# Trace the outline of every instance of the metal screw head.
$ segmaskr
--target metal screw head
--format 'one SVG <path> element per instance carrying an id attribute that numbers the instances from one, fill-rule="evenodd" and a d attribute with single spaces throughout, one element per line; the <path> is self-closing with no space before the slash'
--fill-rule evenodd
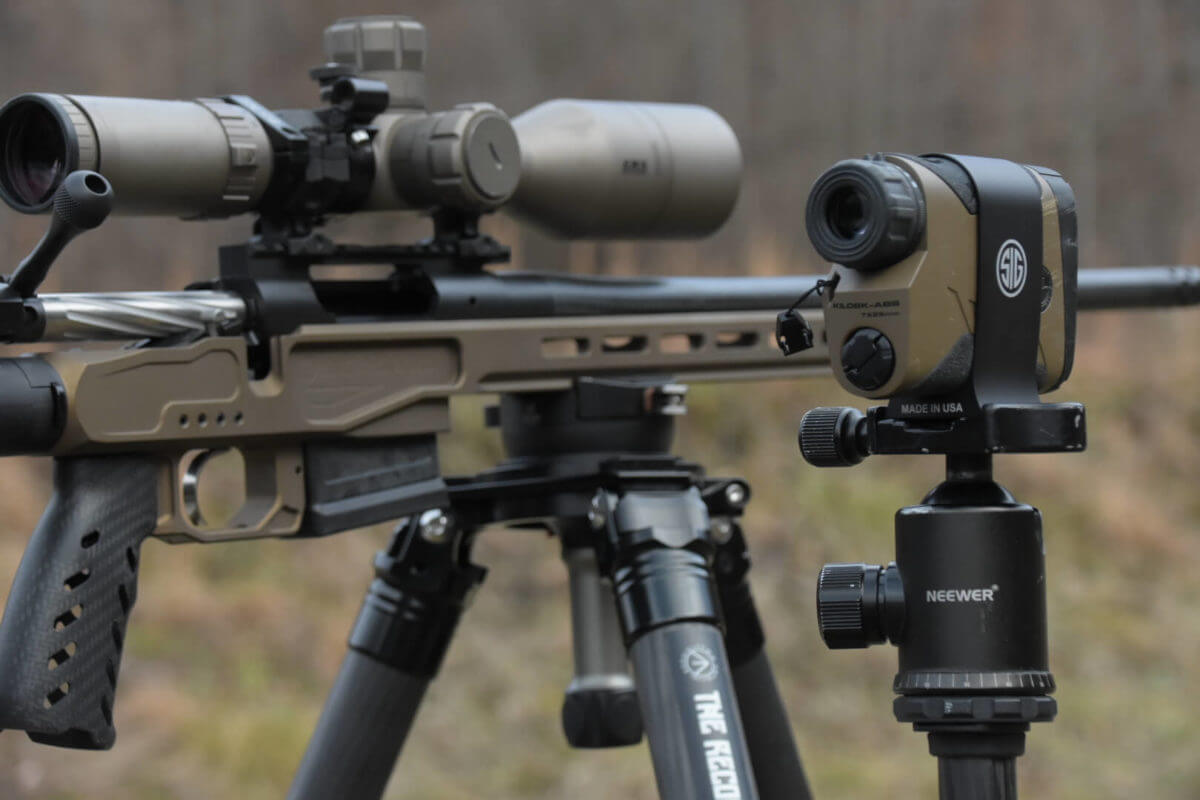
<path id="1" fill-rule="evenodd" d="M 710 534 L 715 544 L 722 545 L 727 543 L 731 540 L 733 533 L 733 526 L 729 519 L 723 518 L 717 518 L 712 521 L 710 529 Z"/>
<path id="2" fill-rule="evenodd" d="M 739 508 L 747 502 L 748 496 L 747 488 L 744 484 L 735 481 L 728 484 L 725 488 L 724 492 L 726 501 L 733 507 Z"/>
<path id="3" fill-rule="evenodd" d="M 607 520 L 607 515 L 602 492 L 597 492 L 592 498 L 588 512 L 587 517 L 593 529 L 600 530 L 605 527 Z"/>
<path id="4" fill-rule="evenodd" d="M 419 519 L 420 531 L 421 536 L 428 541 L 436 543 L 442 542 L 448 534 L 450 526 L 450 521 L 448 515 L 440 509 L 431 509 L 422 513 Z"/>

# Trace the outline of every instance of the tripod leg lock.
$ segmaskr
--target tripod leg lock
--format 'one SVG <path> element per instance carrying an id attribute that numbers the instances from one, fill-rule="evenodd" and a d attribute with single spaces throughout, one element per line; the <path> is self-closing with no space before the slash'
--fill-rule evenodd
<path id="1" fill-rule="evenodd" d="M 451 637 L 474 589 L 483 581 L 487 570 L 469 562 L 470 538 L 463 535 L 451 516 L 442 513 L 436 526 L 432 525 L 428 514 L 403 521 L 397 529 L 387 550 L 379 552 L 375 560 L 377 578 L 371 584 L 349 640 L 351 648 L 411 675 L 430 679 L 435 675 L 448 648 Z"/>

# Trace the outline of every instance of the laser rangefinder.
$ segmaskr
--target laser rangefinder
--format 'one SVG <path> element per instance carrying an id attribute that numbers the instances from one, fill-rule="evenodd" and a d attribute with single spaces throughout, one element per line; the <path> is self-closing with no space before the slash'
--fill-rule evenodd
<path id="1" fill-rule="evenodd" d="M 1073 360 L 1077 269 L 1075 200 L 1069 184 L 1055 171 L 1027 165 L 1017 172 L 1008 161 L 959 156 L 884 154 L 836 163 L 815 182 L 807 202 L 806 225 L 812 245 L 824 259 L 833 262 L 832 287 L 823 296 L 827 340 L 834 376 L 846 390 L 863 397 L 940 398 L 952 393 L 969 379 L 976 360 L 976 316 L 982 302 L 1002 305 L 1033 292 L 1041 294 L 1036 361 L 1036 392 L 1045 393 L 1057 387 L 1068 377 Z M 1029 229 L 1030 215 L 1011 204 L 1009 187 L 1022 194 L 1041 193 L 1040 229 L 1016 233 L 1020 224 Z M 992 186 L 990 177 L 1018 185 L 1007 187 Z"/>

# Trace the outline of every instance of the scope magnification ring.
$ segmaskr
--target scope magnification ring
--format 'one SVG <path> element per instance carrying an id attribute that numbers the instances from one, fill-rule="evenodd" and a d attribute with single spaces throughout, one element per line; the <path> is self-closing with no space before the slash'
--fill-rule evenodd
<path id="1" fill-rule="evenodd" d="M 881 159 L 840 161 L 817 179 L 809 195 L 806 211 L 806 227 L 812 245 L 824 259 L 861 271 L 874 271 L 891 265 L 910 255 L 919 243 L 925 226 L 925 208 L 923 195 L 913 178 L 901 168 Z"/>

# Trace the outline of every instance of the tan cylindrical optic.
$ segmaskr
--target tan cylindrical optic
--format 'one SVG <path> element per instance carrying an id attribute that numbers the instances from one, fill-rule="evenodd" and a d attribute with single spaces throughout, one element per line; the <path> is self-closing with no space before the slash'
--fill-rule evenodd
<path id="1" fill-rule="evenodd" d="M 739 193 L 742 161 L 737 137 L 723 118 L 708 108 L 692 105 L 593 101 L 562 99 L 540 104 L 513 119 L 521 151 L 521 177 L 517 192 L 507 207 L 513 213 L 560 236 L 574 238 L 664 238 L 704 236 L 720 228 L 732 210 Z"/>
<path id="2" fill-rule="evenodd" d="M 568 100 L 555 100 L 540 105 L 512 120 L 489 104 L 472 104 L 441 112 L 391 110 L 375 118 L 373 185 L 354 205 L 323 208 L 318 213 L 448 207 L 477 212 L 503 207 L 557 235 L 572 238 L 694 238 L 712 233 L 728 218 L 740 190 L 741 156 L 736 136 L 719 114 L 701 106 Z M 116 214 L 194 218 L 226 216 L 257 210 L 273 176 L 274 155 L 263 124 L 247 109 L 221 100 L 172 101 L 26 93 L 0 107 L 0 195 L 10 206 L 27 213 L 47 210 L 54 191 L 70 171 L 92 168 L 113 184 Z M 283 209 L 289 198 L 277 197 Z"/>
<path id="3" fill-rule="evenodd" d="M 27 93 L 14 98 L 0 108 L 0 187 L 7 202 L 22 211 L 44 211 L 60 181 L 75 168 L 99 170 L 114 186 L 117 214 L 193 217 L 229 216 L 254 208 L 268 185 L 272 169 L 272 152 L 264 128 L 248 111 L 220 100 L 173 101 Z"/>

